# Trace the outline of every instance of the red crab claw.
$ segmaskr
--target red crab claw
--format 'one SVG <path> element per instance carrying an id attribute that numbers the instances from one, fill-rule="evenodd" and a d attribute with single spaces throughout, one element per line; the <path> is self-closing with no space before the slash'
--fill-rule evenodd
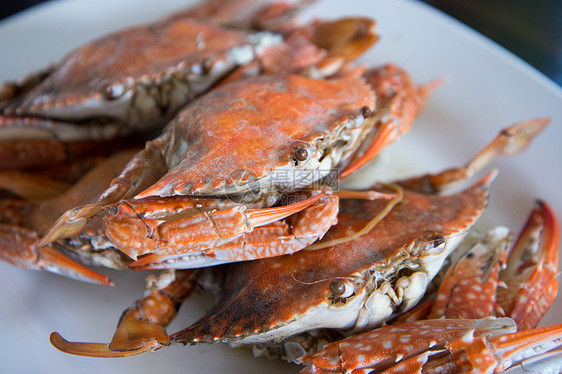
<path id="1" fill-rule="evenodd" d="M 512 333 L 515 328 L 514 321 L 509 318 L 488 317 L 484 319 L 447 319 L 429 320 L 405 323 L 395 326 L 387 326 L 329 344 L 322 351 L 302 358 L 306 367 L 300 374 L 347 372 L 345 373 L 420 373 L 431 372 L 498 373 L 513 367 L 525 365 L 529 358 L 539 355 L 559 345 L 562 339 L 562 324 L 545 328 Z M 548 360 L 548 356 L 541 356 L 544 365 Z"/>
<path id="2" fill-rule="evenodd" d="M 113 233 L 119 228 L 106 225 L 106 232 L 113 242 L 119 244 L 119 248 L 129 256 L 142 255 L 139 259 L 128 265 L 136 270 L 183 268 L 201 267 L 236 261 L 244 261 L 293 253 L 311 244 L 324 234 L 337 220 L 338 203 L 339 199 L 335 196 L 321 192 L 305 200 L 282 206 L 258 209 L 248 209 L 242 212 L 235 208 L 202 213 L 204 220 L 195 215 L 170 223 L 168 227 L 154 229 L 161 235 L 160 240 L 166 240 L 170 248 L 165 250 L 157 249 L 151 253 L 135 251 L 119 239 L 131 239 L 130 230 L 126 231 L 119 237 Z M 197 225 L 197 238 L 181 231 L 192 221 L 191 228 Z M 291 216 L 291 224 L 278 220 Z M 150 244 L 146 238 L 143 249 L 151 249 Z M 239 222 L 239 214 L 243 219 L 243 223 Z M 131 227 L 123 224 L 124 229 Z"/>
<path id="3" fill-rule="evenodd" d="M 101 204 L 91 204 L 83 207 L 75 208 L 67 211 L 58 219 L 44 236 L 38 241 L 37 245 L 40 247 L 46 246 L 60 239 L 67 238 L 79 233 L 84 228 L 88 222 L 89 218 L 102 211 L 103 207 Z"/>
<path id="4" fill-rule="evenodd" d="M 175 272 L 175 277 L 169 284 L 161 288 L 156 287 L 146 296 L 135 303 L 133 307 L 125 311 L 119 322 L 118 326 L 112 340 L 109 344 L 101 343 L 70 342 L 64 339 L 60 334 L 53 332 L 50 337 L 51 344 L 63 352 L 81 356 L 98 357 L 123 357 L 136 355 L 156 350 L 170 344 L 170 340 L 166 332 L 165 328 L 174 318 L 180 304 L 195 289 L 197 271 L 185 270 Z M 167 277 L 165 275 L 159 279 Z"/>
<path id="5" fill-rule="evenodd" d="M 38 238 L 35 232 L 23 228 L 2 224 L 0 226 L 0 259 L 18 267 L 39 270 L 44 270 L 79 280 L 87 282 L 109 286 L 113 285 L 112 281 L 108 278 L 89 269 L 73 261 L 60 253 L 51 246 L 37 247 Z"/>
<path id="6" fill-rule="evenodd" d="M 431 312 L 426 318 L 431 319 L 444 318 L 467 318 L 476 319 L 491 316 L 500 309 L 496 301 L 496 291 L 500 282 L 499 277 L 500 270 L 504 267 L 510 235 L 507 228 L 497 228 L 481 239 L 471 248 L 469 253 L 454 265 L 449 268 L 438 290 Z"/>
<path id="7" fill-rule="evenodd" d="M 498 293 L 498 301 L 504 310 L 506 315 L 514 319 L 520 329 L 528 329 L 536 327 L 543 316 L 548 310 L 554 301 L 558 290 L 558 282 L 556 278 L 558 274 L 558 263 L 559 227 L 556 217 L 547 203 L 537 200 L 537 205 L 530 215 L 522 231 L 509 255 L 507 268 L 500 275 L 507 285 L 507 288 L 499 288 Z"/>
<path id="8" fill-rule="evenodd" d="M 463 337 L 469 331 L 478 336 L 483 334 L 496 335 L 515 330 L 514 322 L 508 318 L 495 318 L 491 317 L 482 320 L 462 319 L 445 319 L 418 321 L 406 323 L 396 326 L 386 326 L 328 344 L 322 351 L 304 357 L 303 362 L 306 366 L 300 374 L 329 373 L 399 372 L 398 368 L 391 370 L 396 364 L 405 373 L 415 373 L 428 360 L 430 355 L 442 355 L 445 350 L 447 343 Z"/>
<path id="9" fill-rule="evenodd" d="M 519 365 L 523 360 L 546 352 L 559 345 L 562 341 L 562 324 L 537 329 L 521 331 L 492 337 L 482 336 L 474 337 L 470 333 L 446 345 L 447 349 L 451 354 L 458 368 L 462 369 L 466 373 L 495 373 L 502 372 L 515 365 Z"/>

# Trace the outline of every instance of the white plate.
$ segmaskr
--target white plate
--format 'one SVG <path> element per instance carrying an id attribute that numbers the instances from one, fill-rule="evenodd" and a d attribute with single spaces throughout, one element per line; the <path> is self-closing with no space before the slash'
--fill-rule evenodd
<path id="1" fill-rule="evenodd" d="M 392 162 L 400 173 L 420 173 L 463 164 L 477 150 L 493 138 L 502 127 L 517 121 L 544 116 L 552 117 L 553 122 L 524 155 L 494 162 L 500 173 L 493 186 L 490 207 L 479 226 L 506 225 L 518 231 L 536 198 L 542 198 L 551 204 L 558 216 L 562 218 L 562 204 L 560 163 L 562 159 L 562 92 L 559 87 L 514 56 L 456 21 L 420 3 L 409 1 L 361 1 L 321 0 L 303 14 L 303 18 L 354 15 L 370 16 L 377 19 L 381 40 L 362 60 L 372 65 L 392 60 L 410 71 L 417 82 L 424 82 L 440 76 L 446 76 L 449 82 L 437 91 L 411 132 L 384 156 L 383 161 Z M 124 359 L 91 359 L 62 354 L 49 344 L 48 337 L 51 331 L 58 331 L 68 339 L 82 341 L 109 341 L 120 313 L 143 293 L 143 275 L 137 274 L 107 272 L 117 285 L 112 289 L 84 284 L 47 273 L 24 271 L 0 262 L 0 286 L 2 290 L 0 305 L 0 372 L 70 372 L 99 373 L 188 372 L 193 373 L 212 372 L 245 373 L 249 372 L 298 373 L 299 367 L 263 359 L 253 359 L 249 351 L 221 346 L 172 347 L 150 354 Z M 161 0 L 157 2 L 146 0 L 90 0 L 68 1 L 46 3 L 0 23 L 0 80 L 12 79 L 56 61 L 73 48 L 100 35 L 125 26 L 153 20 L 189 3 L 185 0 Z M 203 309 L 195 299 L 182 307 L 179 317 L 169 331 L 177 331 L 198 317 Z M 562 304 L 558 301 L 543 323 L 562 322 L 560 315 Z M 363 177 L 373 180 L 372 173 L 363 173 Z"/>

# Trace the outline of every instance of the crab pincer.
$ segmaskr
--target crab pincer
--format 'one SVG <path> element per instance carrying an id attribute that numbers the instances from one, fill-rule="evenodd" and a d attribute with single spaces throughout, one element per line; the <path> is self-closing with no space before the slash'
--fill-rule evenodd
<path id="1" fill-rule="evenodd" d="M 52 333 L 50 337 L 51 343 L 60 350 L 71 354 L 95 357 L 125 357 L 150 352 L 171 344 L 165 329 L 175 316 L 181 302 L 193 292 L 196 284 L 198 270 L 184 270 L 175 272 L 163 274 L 159 277 L 149 276 L 147 280 L 149 290 L 148 294 L 123 313 L 113 338 L 110 344 L 69 342 L 64 339 L 57 333 Z"/>
<path id="2" fill-rule="evenodd" d="M 36 247 L 39 237 L 34 231 L 12 225 L 0 224 L 0 259 L 13 265 L 26 269 L 43 270 L 55 273 L 71 278 L 87 282 L 109 286 L 114 284 L 110 279 L 89 269 L 65 256 L 52 246 L 46 246 Z"/>
<path id="3" fill-rule="evenodd" d="M 515 319 L 520 330 L 535 328 L 553 303 L 558 291 L 558 264 L 559 230 L 558 221 L 551 207 L 545 202 L 538 200 L 533 210 L 510 252 L 506 269 L 501 272 L 501 278 L 505 283 L 507 287 L 498 289 L 498 302 L 504 310 L 505 315 Z"/>

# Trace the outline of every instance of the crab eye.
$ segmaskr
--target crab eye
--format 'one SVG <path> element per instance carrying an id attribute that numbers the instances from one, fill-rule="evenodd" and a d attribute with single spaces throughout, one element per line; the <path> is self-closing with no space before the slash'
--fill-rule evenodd
<path id="1" fill-rule="evenodd" d="M 123 94 L 123 86 L 116 84 L 114 85 L 109 85 L 105 87 L 102 91 L 106 99 L 111 100 L 113 100 L 117 98 Z"/>
<path id="2" fill-rule="evenodd" d="M 347 281 L 335 280 L 331 282 L 329 287 L 332 294 L 337 297 L 348 297 L 352 295 L 354 290 L 353 287 L 350 282 Z"/>
<path id="3" fill-rule="evenodd" d="M 300 146 L 295 150 L 294 155 L 295 159 L 299 161 L 304 161 L 308 159 L 309 154 L 306 148 Z"/>
<path id="4" fill-rule="evenodd" d="M 366 118 L 370 117 L 372 113 L 370 108 L 367 106 L 362 106 L 360 110 L 363 117 Z"/>

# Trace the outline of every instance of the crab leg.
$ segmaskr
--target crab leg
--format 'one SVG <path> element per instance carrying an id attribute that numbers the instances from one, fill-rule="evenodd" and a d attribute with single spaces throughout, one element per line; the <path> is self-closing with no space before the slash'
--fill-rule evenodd
<path id="1" fill-rule="evenodd" d="M 147 142 L 145 148 L 134 155 L 125 165 L 119 175 L 111 180 L 107 189 L 100 193 L 99 197 L 95 203 L 77 207 L 64 212 L 50 228 L 39 242 L 39 246 L 47 245 L 60 239 L 69 237 L 78 233 L 83 229 L 91 218 L 102 211 L 105 205 L 114 203 L 122 199 L 134 196 L 135 194 L 158 180 L 167 170 L 161 153 L 162 149 L 165 145 L 165 141 L 161 136 L 151 141 Z"/>
<path id="2" fill-rule="evenodd" d="M 9 199 L 2 200 L 1 205 L 0 244 L 0 259 L 16 266 L 40 270 L 46 270 L 76 279 L 99 284 L 112 285 L 111 281 L 107 278 L 90 270 L 66 257 L 50 245 L 44 246 L 40 243 L 40 234 L 49 228 L 52 223 L 62 212 L 71 207 L 85 202 L 96 197 L 105 187 L 112 177 L 126 162 L 131 156 L 131 152 L 122 152 L 111 157 L 83 176 L 79 182 L 62 193 L 57 193 L 65 186 L 59 187 L 59 183 L 45 183 L 43 178 L 31 177 L 13 172 L 7 172 L 0 174 L 6 176 L 12 175 L 16 177 L 5 182 L 9 185 L 16 185 L 18 192 L 23 187 L 30 186 L 24 190 L 26 198 L 42 197 L 46 194 L 57 194 L 55 198 L 39 201 L 32 201 Z"/>
<path id="3" fill-rule="evenodd" d="M 536 327 L 543 316 L 553 303 L 558 290 L 558 251 L 559 239 L 558 222 L 551 208 L 544 202 L 538 201 L 527 222 L 510 253 L 507 267 L 501 274 L 501 278 L 507 284 L 507 288 L 498 290 L 498 300 L 504 310 L 506 315 L 514 319 L 517 323 L 519 329 L 527 329 Z"/>
<path id="4" fill-rule="evenodd" d="M 555 350 L 540 355 L 531 357 L 520 362 L 517 366 L 513 366 L 503 373 L 510 374 L 539 373 L 558 373 L 562 371 L 562 350 Z"/>
<path id="5" fill-rule="evenodd" d="M 39 200 L 56 197 L 65 191 L 70 187 L 67 183 L 57 181 L 47 178 L 30 174 L 14 171 L 0 171 L 0 191 L 3 190 L 7 191 L 26 200 Z"/>
<path id="6" fill-rule="evenodd" d="M 473 247 L 467 256 L 462 259 L 455 265 L 451 266 L 440 285 L 431 313 L 426 317 L 427 319 L 446 318 L 467 318 L 476 319 L 491 316 L 500 309 L 496 302 L 496 291 L 500 282 L 499 274 L 506 261 L 506 255 L 509 242 L 509 231 L 504 228 L 498 228 L 489 233 L 482 241 Z"/>
<path id="7" fill-rule="evenodd" d="M 38 236 L 35 232 L 22 228 L 4 224 L 0 224 L 0 259 L 11 264 L 22 268 L 40 270 L 45 270 L 79 280 L 102 285 L 112 285 L 111 280 L 71 260 L 57 251 L 51 246 L 37 247 Z"/>
<path id="8" fill-rule="evenodd" d="M 435 174 L 430 174 L 400 182 L 400 184 L 409 189 L 414 189 L 428 193 L 435 193 L 446 189 L 453 185 L 459 184 L 472 176 L 479 171 L 497 157 L 501 155 L 512 156 L 519 154 L 525 150 L 536 136 L 545 129 L 550 122 L 550 118 L 540 118 L 517 123 L 500 131 L 499 135 L 487 146 L 473 157 L 464 167 L 448 169 L 442 172 Z"/>
<path id="9" fill-rule="evenodd" d="M 514 322 L 507 318 L 497 319 L 493 317 L 481 320 L 461 319 L 454 320 L 448 319 L 418 321 L 406 323 L 399 326 L 387 326 L 328 344 L 322 351 L 304 357 L 303 362 L 306 366 L 300 374 L 327 373 L 346 373 L 381 372 L 390 368 L 396 363 L 401 363 L 403 359 L 407 359 L 431 350 L 433 354 L 442 353 L 447 343 L 464 336 L 468 331 L 472 331 L 476 335 L 489 334 L 496 335 L 506 332 L 511 332 L 515 330 Z M 419 368 L 419 363 L 410 361 L 415 367 L 408 367 L 406 372 L 413 373 L 415 368 Z"/>
<path id="10" fill-rule="evenodd" d="M 107 216 L 104 222 L 106 234 L 116 247 L 132 258 L 147 254 L 147 256 L 131 264 L 132 267 L 155 268 L 149 265 L 170 260 L 165 266 L 181 268 L 212 265 L 236 260 L 253 259 L 257 257 L 269 257 L 291 252 L 302 248 L 322 235 L 335 223 L 338 209 L 338 198 L 322 192 L 302 201 L 285 206 L 257 209 L 246 209 L 240 206 L 219 210 L 187 212 L 187 216 L 163 222 L 157 219 L 146 219 L 138 220 L 138 213 L 133 211 L 125 216 L 119 213 Z M 292 227 L 274 222 L 303 211 L 303 216 L 294 218 Z M 269 225 L 261 229 L 254 229 L 265 225 Z M 134 224 L 135 230 L 129 230 Z M 138 235 L 131 236 L 132 231 Z M 278 243 L 280 235 L 282 243 Z M 165 242 L 165 248 L 160 244 Z"/>
<path id="11" fill-rule="evenodd" d="M 124 312 L 112 340 L 109 344 L 99 343 L 88 343 L 68 342 L 55 332 L 51 334 L 50 341 L 56 348 L 64 352 L 77 355 L 96 357 L 125 357 L 156 350 L 171 343 L 165 330 L 168 324 L 173 320 L 180 305 L 194 290 L 197 271 L 189 270 L 181 270 L 173 273 L 173 280 L 165 280 L 170 273 L 159 276 L 150 288 L 150 293 L 142 299 L 134 303 L 134 306 Z M 157 284 L 161 279 L 167 284 L 161 286 Z"/>
<path id="12" fill-rule="evenodd" d="M 527 358 L 546 352 L 562 343 L 562 324 L 537 329 L 521 331 L 516 333 L 506 334 L 489 338 L 484 336 L 474 337 L 469 334 L 447 344 L 447 350 L 451 352 L 457 366 L 467 373 L 495 373 L 503 371 Z"/>
<path id="13" fill-rule="evenodd" d="M 201 252 L 199 256 L 194 252 L 189 253 L 185 247 L 174 251 L 170 250 L 159 250 L 144 256 L 129 265 L 133 268 L 139 270 L 167 268 L 182 268 L 214 265 L 237 261 L 244 261 L 295 253 L 321 238 L 337 220 L 339 198 L 334 195 L 317 195 L 308 200 L 319 198 L 316 202 L 293 214 L 286 220 L 281 221 L 277 220 L 255 227 L 250 231 L 224 244 L 212 246 Z M 251 217 L 253 212 L 260 215 L 267 214 L 264 219 L 274 210 L 287 211 L 290 206 L 275 208 L 247 210 L 246 214 Z M 253 222 L 257 217 L 250 218 L 246 222 Z M 297 206 L 293 206 L 291 210 L 295 210 Z"/>

